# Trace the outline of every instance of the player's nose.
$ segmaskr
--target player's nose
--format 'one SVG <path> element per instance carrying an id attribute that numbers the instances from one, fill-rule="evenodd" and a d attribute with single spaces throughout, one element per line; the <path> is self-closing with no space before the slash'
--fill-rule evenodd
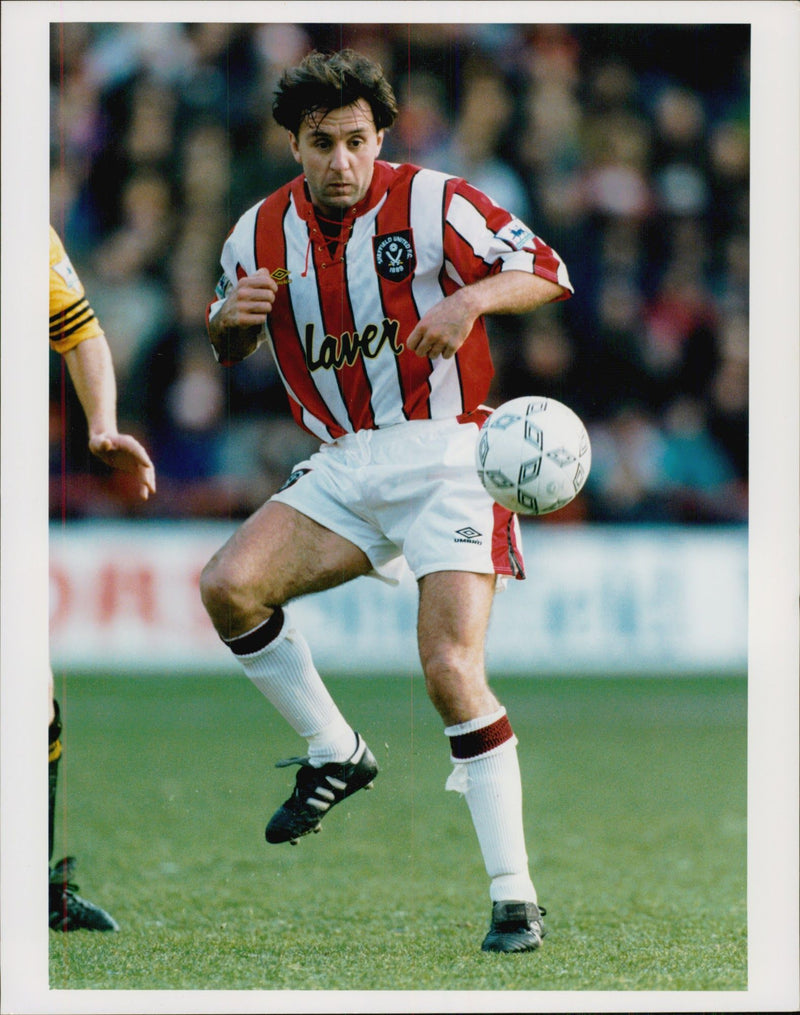
<path id="1" fill-rule="evenodd" d="M 330 164 L 332 168 L 338 171 L 344 171 L 348 166 L 349 162 L 347 149 L 344 144 L 339 144 L 334 146 L 331 155 L 331 160 Z"/>

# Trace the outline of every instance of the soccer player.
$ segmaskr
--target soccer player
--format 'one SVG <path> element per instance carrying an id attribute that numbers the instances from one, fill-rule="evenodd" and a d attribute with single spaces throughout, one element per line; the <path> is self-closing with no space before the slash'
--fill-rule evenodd
<path id="1" fill-rule="evenodd" d="M 86 417 L 91 452 L 108 465 L 134 475 L 138 481 L 138 494 L 145 500 L 156 490 L 154 466 L 145 450 L 132 435 L 118 433 L 116 413 L 116 381 L 111 354 L 105 335 L 86 296 L 85 291 L 57 232 L 50 226 L 49 336 L 51 348 L 62 355 Z M 75 885 L 71 881 L 75 863 L 74 858 L 66 857 L 49 869 L 49 927 L 59 931 L 86 930 L 115 931 L 119 929 L 115 920 L 100 907 L 79 896 Z M 53 675 L 49 673 L 49 863 L 53 855 L 55 806 L 58 770 L 62 751 L 61 737 L 62 727 L 60 708 L 54 696 Z"/>
<path id="2" fill-rule="evenodd" d="M 524 313 L 572 293 L 567 271 L 557 254 L 521 222 L 462 179 L 414 166 L 379 160 L 382 142 L 398 111 L 393 93 L 379 66 L 351 50 L 330 54 L 313 53 L 283 74 L 274 97 L 273 116 L 288 131 L 288 144 L 303 173 L 244 213 L 223 244 L 221 280 L 207 311 L 209 338 L 221 364 L 236 363 L 267 341 L 280 373 L 296 423 L 321 440 L 320 450 L 295 467 L 283 487 L 244 523 L 206 565 L 200 582 L 203 600 L 216 629 L 257 687 L 308 745 L 292 794 L 267 823 L 267 842 L 298 842 L 342 799 L 371 784 L 378 770 L 375 758 L 335 705 L 285 607 L 292 598 L 370 574 L 392 582 L 401 554 L 418 581 L 418 646 L 428 693 L 445 726 L 453 769 L 446 786 L 465 796 L 490 881 L 491 924 L 482 946 L 485 951 L 529 951 L 539 947 L 545 929 L 526 854 L 516 739 L 505 710 L 487 684 L 483 648 L 497 580 L 524 577 L 517 518 L 491 501 L 475 474 L 474 451 L 492 373 L 484 315 Z"/>

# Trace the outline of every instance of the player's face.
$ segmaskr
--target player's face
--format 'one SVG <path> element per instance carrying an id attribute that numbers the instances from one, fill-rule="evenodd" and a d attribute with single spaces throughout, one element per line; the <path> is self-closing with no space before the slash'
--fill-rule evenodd
<path id="1" fill-rule="evenodd" d="M 324 214 L 339 213 L 355 205 L 365 196 L 372 178 L 374 163 L 380 152 L 384 135 L 384 130 L 376 131 L 369 103 L 362 99 L 351 105 L 321 113 L 318 117 L 309 117 L 301 125 L 297 136 L 290 133 L 290 146 L 295 159 L 302 165 L 314 205 Z"/>

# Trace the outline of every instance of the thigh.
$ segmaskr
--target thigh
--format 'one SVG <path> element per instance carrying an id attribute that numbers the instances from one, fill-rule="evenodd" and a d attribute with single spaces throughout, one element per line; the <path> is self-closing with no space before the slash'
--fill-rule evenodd
<path id="1" fill-rule="evenodd" d="M 496 580 L 494 575 L 456 571 L 439 571 L 427 575 L 419 581 L 419 605 L 418 628 L 419 650 L 429 695 L 445 722 L 450 725 L 488 714 L 498 707 L 498 702 L 488 687 L 485 672 L 485 644 Z"/>
<path id="2" fill-rule="evenodd" d="M 516 516 L 496 504 L 488 495 L 478 479 L 474 458 L 478 429 L 474 424 L 447 420 L 409 422 L 398 428 L 396 438 L 392 428 L 379 434 L 377 439 L 387 443 L 383 451 L 387 462 L 380 463 L 371 506 L 388 537 L 402 549 L 410 569 L 417 579 L 436 572 L 460 571 L 478 574 L 524 577 L 519 526 Z"/>
<path id="3" fill-rule="evenodd" d="M 357 546 L 286 504 L 269 501 L 247 519 L 210 562 L 224 571 L 227 584 L 250 589 L 254 599 L 272 607 L 278 606 L 297 596 L 330 588 L 367 573 L 372 569 L 369 560 Z"/>
<path id="4" fill-rule="evenodd" d="M 369 559 L 376 576 L 395 585 L 397 580 L 400 548 L 385 534 L 365 494 L 365 481 L 372 470 L 368 449 L 372 430 L 347 435 L 333 444 L 324 446 L 308 460 L 298 464 L 288 482 L 270 499 L 289 506 L 360 549 Z"/>

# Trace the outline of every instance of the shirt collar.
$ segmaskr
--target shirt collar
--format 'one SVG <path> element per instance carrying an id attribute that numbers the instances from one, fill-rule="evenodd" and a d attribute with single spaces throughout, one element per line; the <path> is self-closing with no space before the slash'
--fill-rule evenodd
<path id="1" fill-rule="evenodd" d="M 374 165 L 372 180 L 365 196 L 354 206 L 347 211 L 343 218 L 344 222 L 362 215 L 376 206 L 388 190 L 394 176 L 392 165 L 377 159 Z M 291 184 L 292 195 L 301 217 L 308 220 L 314 213 L 314 209 L 309 197 L 305 183 L 305 175 L 299 175 Z"/>

